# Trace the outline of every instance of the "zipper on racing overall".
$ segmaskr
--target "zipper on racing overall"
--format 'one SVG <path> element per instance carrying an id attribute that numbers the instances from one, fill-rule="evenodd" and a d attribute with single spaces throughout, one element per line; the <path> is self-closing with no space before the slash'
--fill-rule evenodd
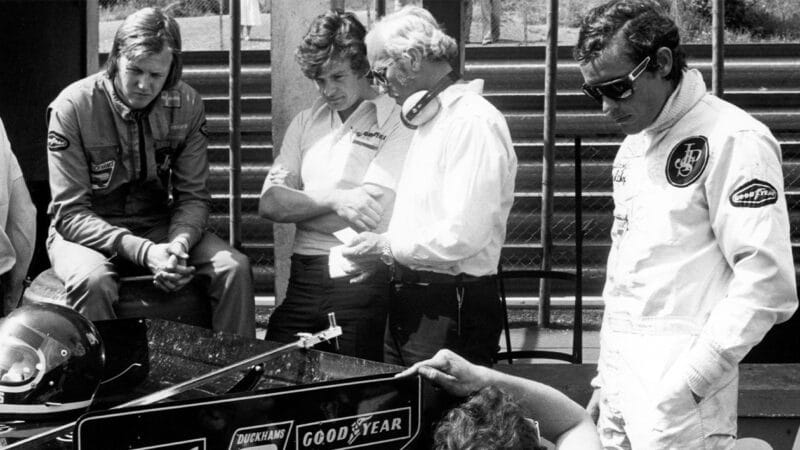
<path id="1" fill-rule="evenodd" d="M 139 179 L 140 182 L 145 180 L 147 176 L 147 168 L 146 153 L 145 136 L 143 126 L 143 114 L 138 114 L 136 120 L 138 132 L 140 164 L 140 168 Z"/>

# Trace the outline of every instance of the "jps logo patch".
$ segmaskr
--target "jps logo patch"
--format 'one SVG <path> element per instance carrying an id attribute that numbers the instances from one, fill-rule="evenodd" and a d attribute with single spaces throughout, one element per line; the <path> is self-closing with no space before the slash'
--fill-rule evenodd
<path id="1" fill-rule="evenodd" d="M 731 204 L 735 207 L 741 207 L 756 208 L 776 203 L 778 198 L 778 192 L 770 183 L 757 179 L 753 179 L 736 189 L 729 197 Z"/>
<path id="2" fill-rule="evenodd" d="M 92 189 L 106 189 L 109 185 L 111 181 L 115 167 L 115 160 L 105 161 L 106 162 L 91 165 L 91 170 L 90 177 Z"/>
<path id="3" fill-rule="evenodd" d="M 669 183 L 674 186 L 679 187 L 685 187 L 691 184 L 698 179 L 703 172 L 708 162 L 708 143 L 706 138 L 702 136 L 695 136 L 683 140 L 676 145 L 671 151 L 667 160 L 666 171 L 666 176 Z"/>
<path id="4" fill-rule="evenodd" d="M 47 138 L 47 144 L 48 150 L 53 151 L 60 151 L 65 149 L 69 147 L 69 142 L 67 138 L 60 134 L 54 131 L 49 131 Z"/>

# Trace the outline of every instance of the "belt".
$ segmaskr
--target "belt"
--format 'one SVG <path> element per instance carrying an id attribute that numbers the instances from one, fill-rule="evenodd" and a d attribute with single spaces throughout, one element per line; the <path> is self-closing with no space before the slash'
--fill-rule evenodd
<path id="1" fill-rule="evenodd" d="M 404 266 L 395 263 L 393 272 L 392 281 L 397 284 L 410 284 L 425 285 L 429 284 L 448 285 L 464 285 L 477 283 L 494 281 L 497 275 L 475 276 L 464 274 L 453 275 L 427 271 L 414 270 Z"/>

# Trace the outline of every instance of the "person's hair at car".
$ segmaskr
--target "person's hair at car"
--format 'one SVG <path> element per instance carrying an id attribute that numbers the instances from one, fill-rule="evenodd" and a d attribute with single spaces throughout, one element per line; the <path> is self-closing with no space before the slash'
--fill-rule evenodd
<path id="1" fill-rule="evenodd" d="M 457 56 L 458 50 L 457 44 L 451 36 L 447 35 L 428 10 L 415 6 L 406 6 L 392 14 L 386 16 L 377 23 L 372 32 L 383 37 L 384 50 L 392 59 L 397 60 L 405 53 L 412 48 L 418 50 L 428 61 L 451 61 Z"/>
<path id="2" fill-rule="evenodd" d="M 589 11 L 580 23 L 578 40 L 573 50 L 574 58 L 582 64 L 590 62 L 609 46 L 613 39 L 619 34 L 627 44 L 626 53 L 632 63 L 637 64 L 649 55 L 651 58 L 647 71 L 657 71 L 658 64 L 655 54 L 659 48 L 665 47 L 671 50 L 673 59 L 672 69 L 666 78 L 670 80 L 681 80 L 683 70 L 687 67 L 685 53 L 680 44 L 680 35 L 678 27 L 670 16 L 668 6 L 658 0 L 612 0 Z"/>
<path id="3" fill-rule="evenodd" d="M 131 60 L 160 53 L 165 49 L 170 49 L 172 54 L 171 66 L 164 85 L 164 89 L 172 88 L 182 77 L 181 37 L 179 25 L 175 19 L 158 8 L 143 8 L 127 16 L 116 32 L 106 65 L 106 72 L 112 80 L 118 73 L 119 58 L 123 56 Z"/>
<path id="4" fill-rule="evenodd" d="M 366 75 L 370 69 L 366 54 L 366 47 L 364 40 L 366 33 L 366 29 L 353 13 L 334 10 L 320 15 L 312 22 L 300 45 L 296 49 L 295 58 L 305 76 L 312 80 L 318 77 L 328 63 L 335 60 L 348 61 L 353 72 L 360 75 Z"/>
<path id="5" fill-rule="evenodd" d="M 450 410 L 437 426 L 434 435 L 434 450 L 481 450 L 489 448 L 499 448 L 511 450 L 530 450 L 538 448 L 540 444 L 533 426 L 525 417 L 521 407 L 504 391 L 494 386 L 489 386 L 474 393 L 460 405 Z"/>

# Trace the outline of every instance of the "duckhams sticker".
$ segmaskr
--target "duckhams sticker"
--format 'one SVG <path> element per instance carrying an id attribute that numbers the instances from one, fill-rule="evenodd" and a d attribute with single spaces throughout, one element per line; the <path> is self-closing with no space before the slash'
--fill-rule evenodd
<path id="1" fill-rule="evenodd" d="M 289 437 L 291 428 L 293 421 L 285 421 L 250 427 L 237 429 L 232 436 L 228 450 L 284 450 Z"/>
<path id="2" fill-rule="evenodd" d="M 707 139 L 703 136 L 694 136 L 683 140 L 676 145 L 671 151 L 667 160 L 666 175 L 668 182 L 675 187 L 685 187 L 696 181 L 702 174 L 708 162 L 708 144 Z"/>
<path id="3" fill-rule="evenodd" d="M 396 409 L 371 413 L 300 425 L 296 429 L 296 437 L 297 449 L 319 449 L 323 450 L 342 449 L 347 449 L 355 447 L 372 446 L 402 439 L 408 439 L 411 434 L 411 408 L 404 407 Z"/>
<path id="4" fill-rule="evenodd" d="M 778 192 L 770 183 L 757 179 L 753 179 L 739 187 L 730 195 L 730 201 L 733 207 L 739 207 L 756 208 L 776 203 L 778 198 Z"/>

